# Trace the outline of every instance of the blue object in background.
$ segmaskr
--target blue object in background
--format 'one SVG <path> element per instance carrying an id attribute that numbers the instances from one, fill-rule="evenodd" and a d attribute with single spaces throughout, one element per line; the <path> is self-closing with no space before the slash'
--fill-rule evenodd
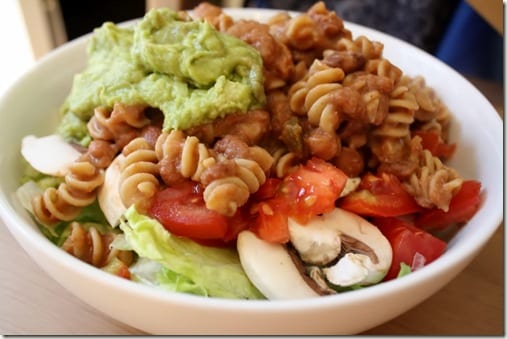
<path id="1" fill-rule="evenodd" d="M 435 56 L 445 62 L 458 71 L 463 74 L 482 78 L 499 82 L 503 82 L 503 63 L 504 57 L 502 36 L 495 30 L 463 0 L 457 8 L 454 15 L 435 52 Z"/>

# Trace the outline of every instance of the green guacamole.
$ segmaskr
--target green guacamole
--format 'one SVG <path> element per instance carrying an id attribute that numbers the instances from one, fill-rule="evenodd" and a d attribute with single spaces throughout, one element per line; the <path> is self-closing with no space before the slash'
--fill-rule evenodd
<path id="1" fill-rule="evenodd" d="M 242 112 L 262 106 L 266 100 L 263 88 L 262 60 L 257 50 L 239 39 L 219 32 L 205 21 L 183 21 L 176 12 L 166 8 L 150 10 L 139 23 L 131 28 L 123 28 L 108 22 L 95 30 L 88 47 L 88 63 L 86 69 L 75 77 L 71 91 L 62 108 L 63 118 L 59 130 L 68 138 L 76 129 L 75 119 L 65 119 L 65 115 L 70 113 L 83 121 L 90 119 L 96 106 L 103 106 L 111 108 L 118 102 L 128 104 L 144 104 L 158 108 L 164 113 L 164 130 L 173 129 L 183 130 L 193 126 L 208 122 L 231 113 Z M 74 120 L 72 129 L 65 126 L 66 121 Z"/>

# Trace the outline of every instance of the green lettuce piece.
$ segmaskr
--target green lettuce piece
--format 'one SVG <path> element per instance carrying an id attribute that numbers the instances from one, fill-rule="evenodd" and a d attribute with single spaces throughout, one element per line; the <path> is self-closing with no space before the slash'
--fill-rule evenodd
<path id="1" fill-rule="evenodd" d="M 207 290 L 200 286 L 190 279 L 169 269 L 158 262 L 150 259 L 141 257 L 137 259 L 135 263 L 130 266 L 129 270 L 131 274 L 131 280 L 150 286 L 172 291 L 181 292 L 204 296 L 208 295 Z"/>
<path id="2" fill-rule="evenodd" d="M 23 158 L 21 159 L 22 167 L 22 175 L 20 179 L 20 183 L 21 185 L 31 181 L 35 182 L 38 187 L 42 189 L 45 189 L 49 187 L 57 187 L 62 181 L 63 183 L 63 178 L 59 177 L 56 177 L 41 173 L 34 168 Z"/>
<path id="3" fill-rule="evenodd" d="M 204 296 L 241 299 L 264 299 L 263 295 L 255 288 L 246 275 L 241 266 L 237 252 L 233 249 L 202 246 L 189 239 L 172 235 L 157 221 L 147 216 L 139 214 L 133 204 L 125 213 L 126 221 L 120 222 L 120 228 L 124 232 L 126 240 L 130 243 L 136 253 L 142 258 L 147 258 L 158 262 L 164 266 L 166 270 L 158 273 L 159 284 L 175 291 L 197 293 Z"/>
<path id="4" fill-rule="evenodd" d="M 193 281 L 189 278 L 173 271 L 165 267 L 161 267 L 163 268 L 158 272 L 157 277 L 158 282 L 161 287 L 173 291 L 180 292 L 189 293 L 197 295 L 207 296 L 207 291 L 204 286 L 201 286 Z"/>
<path id="5" fill-rule="evenodd" d="M 87 229 L 91 226 L 95 227 L 101 234 L 112 233 L 117 233 L 108 223 L 96 199 L 92 204 L 84 207 L 74 221 L 81 223 L 84 228 Z M 45 237 L 60 248 L 70 234 L 71 230 L 70 225 L 72 221 L 61 221 L 49 227 L 42 225 L 34 217 L 34 220 Z"/>
<path id="6" fill-rule="evenodd" d="M 400 265 L 400 270 L 397 276 L 397 278 L 399 278 L 407 275 L 411 273 L 412 273 L 411 267 L 403 262 L 401 262 Z"/>

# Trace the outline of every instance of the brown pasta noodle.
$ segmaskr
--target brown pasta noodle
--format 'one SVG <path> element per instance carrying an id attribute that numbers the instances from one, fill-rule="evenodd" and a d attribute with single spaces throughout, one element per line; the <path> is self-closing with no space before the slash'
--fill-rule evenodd
<path id="1" fill-rule="evenodd" d="M 380 58 L 383 52 L 383 44 L 379 42 L 373 41 L 364 36 L 360 36 L 354 39 L 350 38 L 343 38 L 338 41 L 336 46 L 338 51 L 346 51 L 359 53 L 366 60 L 376 59 Z"/>
<path id="2" fill-rule="evenodd" d="M 150 119 L 145 116 L 145 105 L 125 105 L 117 102 L 111 111 L 103 107 L 97 107 L 87 125 L 89 133 L 93 139 L 105 140 L 117 144 L 120 149 L 131 140 L 136 137 L 139 130 L 150 123 Z"/>
<path id="3" fill-rule="evenodd" d="M 344 77 L 344 72 L 339 68 L 333 68 L 317 60 L 311 66 L 306 77 L 295 84 L 289 89 L 290 107 L 295 113 L 308 114 L 308 119 L 311 124 L 333 131 L 337 129 L 340 120 L 330 96 L 327 95 L 335 90 L 339 89 L 343 86 L 339 83 Z"/>
<path id="4" fill-rule="evenodd" d="M 443 141 L 447 142 L 451 115 L 447 107 L 437 95 L 433 89 L 427 86 L 424 78 L 419 76 L 412 78 L 405 76 L 401 78 L 400 82 L 407 86 L 414 93 L 416 101 L 418 102 L 419 108 L 415 113 L 415 118 L 418 127 L 412 129 L 428 130 L 436 132 L 440 135 Z"/>
<path id="5" fill-rule="evenodd" d="M 366 72 L 372 74 L 387 78 L 391 80 L 393 84 L 396 84 L 402 76 L 402 71 L 398 67 L 394 65 L 388 60 L 384 58 L 379 58 L 373 59 L 367 61 L 364 67 Z"/>
<path id="6" fill-rule="evenodd" d="M 158 161 L 156 153 L 152 146 L 142 137 L 138 137 L 129 142 L 122 150 L 124 157 L 120 164 L 120 180 L 119 189 L 121 200 L 126 207 L 136 204 L 142 210 L 146 210 L 149 206 L 150 201 L 157 191 L 159 186 L 159 181 L 158 176 L 159 170 L 157 164 Z"/>
<path id="7" fill-rule="evenodd" d="M 155 148 L 155 153 L 162 167 L 161 171 L 165 171 L 169 163 L 171 166 L 171 171 L 166 175 L 162 174 L 162 178 L 166 184 L 171 185 L 180 176 L 183 178 L 189 178 L 195 181 L 200 181 L 200 178 L 205 169 L 216 163 L 215 155 L 209 150 L 207 146 L 199 142 L 198 138 L 194 136 L 187 136 L 181 131 L 173 130 L 168 133 L 163 132 L 157 140 Z"/>
<path id="8" fill-rule="evenodd" d="M 295 168 L 299 161 L 297 154 L 293 152 L 289 152 L 285 147 L 281 147 L 274 152 L 273 157 L 274 162 L 273 163 L 272 171 L 277 178 L 282 178 L 289 174 Z"/>
<path id="9" fill-rule="evenodd" d="M 419 205 L 429 208 L 436 207 L 448 212 L 449 204 L 453 196 L 461 186 L 463 180 L 455 170 L 443 164 L 439 158 L 434 156 L 427 150 L 423 150 L 420 162 L 420 167 L 410 177 L 404 184 L 408 192 L 413 195 Z"/>
<path id="10" fill-rule="evenodd" d="M 215 211 L 223 215 L 231 216 L 235 214 L 238 208 L 246 203 L 251 194 L 256 192 L 266 179 L 266 175 L 264 171 L 256 161 L 246 159 L 238 158 L 234 160 L 234 175 L 217 178 L 209 183 L 206 187 L 203 194 L 204 200 L 207 208 Z"/>
<path id="11" fill-rule="evenodd" d="M 51 187 L 45 189 L 43 193 L 33 198 L 32 203 L 32 207 L 35 215 L 40 222 L 47 224 L 52 224 L 58 221 L 69 221 L 74 219 L 78 215 L 82 208 L 91 204 L 95 201 L 98 187 L 102 185 L 104 178 L 104 173 L 102 169 L 98 169 L 89 162 L 79 159 L 69 167 L 69 171 L 64 180 L 57 188 Z"/>
<path id="12" fill-rule="evenodd" d="M 110 233 L 103 234 L 97 230 L 97 228 L 92 225 L 87 225 L 87 227 L 78 222 L 73 221 L 69 226 L 71 230 L 69 235 L 62 245 L 62 249 L 76 257 L 96 267 L 103 267 L 113 260 L 113 258 L 117 258 L 127 265 L 129 265 L 133 262 L 134 258 L 132 251 L 125 251 L 111 248 L 110 245 L 116 236 L 116 234 Z"/>

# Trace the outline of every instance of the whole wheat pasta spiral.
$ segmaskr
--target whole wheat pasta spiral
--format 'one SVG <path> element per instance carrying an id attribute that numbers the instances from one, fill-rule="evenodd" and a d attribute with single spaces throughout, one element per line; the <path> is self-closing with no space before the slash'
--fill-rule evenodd
<path id="1" fill-rule="evenodd" d="M 414 120 L 414 112 L 419 108 L 412 92 L 405 86 L 398 86 L 392 91 L 389 103 L 389 112 L 381 125 L 371 131 L 372 137 L 370 144 L 373 152 L 380 161 L 384 163 L 393 163 L 405 160 L 409 151 L 409 144 L 411 139 L 410 132 L 410 126 Z"/>
<path id="2" fill-rule="evenodd" d="M 69 166 L 69 170 L 62 183 L 57 188 L 51 187 L 46 189 L 42 194 L 35 196 L 32 202 L 32 207 L 35 215 L 40 222 L 47 224 L 52 224 L 58 221 L 69 221 L 77 217 L 83 207 L 90 205 L 96 198 L 97 188 L 103 184 L 104 178 L 104 174 L 103 170 L 97 168 L 89 162 L 79 159 Z"/>
<path id="3" fill-rule="evenodd" d="M 427 150 L 423 150 L 420 159 L 420 167 L 410 177 L 404 184 L 405 188 L 415 199 L 419 205 L 428 208 L 436 207 L 444 211 L 448 211 L 450 202 L 455 193 L 459 190 L 462 184 L 463 180 L 455 170 L 443 164 L 439 158 L 434 156 Z"/>
<path id="4" fill-rule="evenodd" d="M 200 181 L 200 177 L 204 170 L 216 163 L 213 153 L 202 143 L 200 143 L 198 138 L 194 136 L 187 136 L 181 131 L 177 130 L 173 130 L 169 132 L 164 132 L 158 137 L 155 147 L 156 155 L 159 161 L 164 159 L 174 162 L 175 169 L 185 178 L 189 178 L 195 181 Z"/>
<path id="5" fill-rule="evenodd" d="M 62 245 L 62 249 L 79 259 L 84 261 L 96 267 L 103 267 L 113 260 L 113 258 L 117 258 L 127 265 L 130 265 L 133 261 L 134 257 L 132 251 L 126 251 L 110 248 L 111 243 L 117 235 L 112 233 L 103 234 L 92 225 L 85 226 L 78 222 L 75 221 L 70 224 L 71 231 L 68 237 Z"/>
<path id="6" fill-rule="evenodd" d="M 365 36 L 361 35 L 354 39 L 348 38 L 342 38 L 338 41 L 336 50 L 341 51 L 347 51 L 359 53 L 367 60 L 373 59 L 377 59 L 381 57 L 383 50 L 383 44 L 379 42 L 372 41 Z"/>
<path id="7" fill-rule="evenodd" d="M 159 185 L 159 180 L 157 176 L 159 171 L 157 165 L 158 159 L 155 151 L 151 145 L 142 137 L 138 137 L 129 142 L 122 150 L 124 157 L 120 165 L 120 182 L 119 187 L 121 200 L 125 206 L 130 206 L 134 204 L 143 206 L 149 203 L 150 199 L 154 196 L 158 189 Z"/>
<path id="8" fill-rule="evenodd" d="M 451 115 L 447 107 L 437 95 L 434 89 L 428 86 L 427 85 L 424 78 L 420 76 L 413 77 L 403 76 L 400 81 L 412 91 L 419 106 L 419 108 L 415 113 L 415 120 L 420 123 L 418 129 L 425 130 L 430 130 L 438 133 L 444 141 L 448 141 L 448 133 Z"/>
<path id="9" fill-rule="evenodd" d="M 376 59 L 368 60 L 364 66 L 364 70 L 368 73 L 373 74 L 390 79 L 393 83 L 394 86 L 399 81 L 402 76 L 402 71 L 398 67 L 394 65 L 388 60 L 384 58 L 380 58 Z"/>
<path id="10" fill-rule="evenodd" d="M 355 89 L 361 97 L 361 101 L 364 108 L 361 112 L 357 111 L 353 117 L 368 124 L 378 125 L 382 123 L 388 113 L 390 96 L 394 86 L 393 87 L 394 82 L 392 80 L 385 76 L 360 72 L 350 73 L 344 80 L 342 85 Z"/>
<path id="11" fill-rule="evenodd" d="M 318 33 L 318 27 L 314 20 L 307 14 L 303 13 L 290 19 L 287 23 L 285 32 L 287 40 L 287 43 L 291 46 L 301 50 L 306 50 L 310 49 L 316 45 L 319 41 L 320 37 Z"/>
<path id="12" fill-rule="evenodd" d="M 298 155 L 294 152 L 289 152 L 285 147 L 277 148 L 273 154 L 273 158 L 272 173 L 278 178 L 283 178 L 293 170 L 300 162 Z"/>
<path id="13" fill-rule="evenodd" d="M 309 70 L 308 74 L 305 78 L 295 83 L 289 90 L 289 98 L 290 108 L 295 112 L 299 114 L 307 114 L 309 122 L 316 126 L 319 126 L 329 131 L 334 131 L 338 126 L 340 119 L 334 106 L 327 95 L 332 92 L 343 87 L 340 83 L 343 79 L 345 75 L 342 69 L 331 67 L 316 59 Z"/>
<path id="14" fill-rule="evenodd" d="M 136 136 L 136 132 L 151 122 L 145 115 L 145 105 L 125 105 L 117 102 L 111 111 L 103 107 L 97 107 L 94 111 L 93 115 L 87 124 L 88 131 L 93 139 L 97 139 L 109 141 L 113 143 L 118 143 L 120 149 L 132 139 Z"/>
<path id="15" fill-rule="evenodd" d="M 215 211 L 223 215 L 230 216 L 234 215 L 239 207 L 245 204 L 252 193 L 255 193 L 266 180 L 266 175 L 260 165 L 255 161 L 248 159 L 238 158 L 233 160 L 236 166 L 235 174 L 215 179 L 207 185 L 203 193 L 203 197 L 207 208 Z"/>
<path id="16" fill-rule="evenodd" d="M 193 13 L 196 18 L 200 18 L 205 20 L 209 23 L 216 29 L 221 32 L 225 32 L 234 22 L 233 18 L 223 12 L 221 8 L 206 2 L 202 2 L 193 9 Z"/>
<path id="17" fill-rule="evenodd" d="M 414 121 L 414 113 L 419 107 L 412 92 L 405 86 L 398 86 L 392 91 L 389 103 L 389 112 L 382 124 L 379 127 L 372 131 L 373 135 L 392 138 L 405 138 L 410 137 L 410 126 Z"/>

